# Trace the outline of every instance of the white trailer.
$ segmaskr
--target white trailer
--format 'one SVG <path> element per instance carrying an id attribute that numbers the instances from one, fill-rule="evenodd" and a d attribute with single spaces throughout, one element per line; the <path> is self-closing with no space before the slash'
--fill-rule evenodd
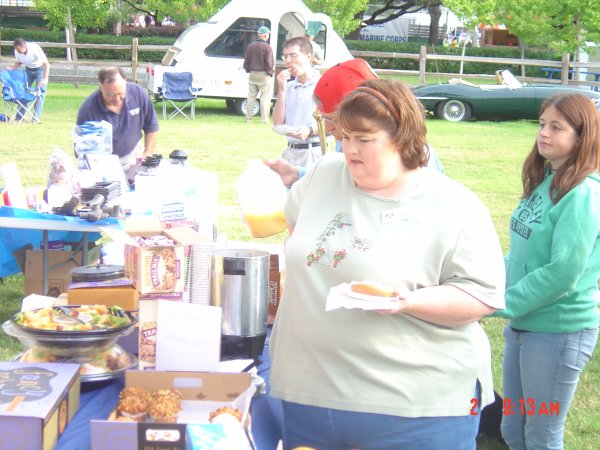
<path id="1" fill-rule="evenodd" d="M 257 38 L 257 31 L 260 26 L 267 26 L 271 31 L 270 41 L 276 61 L 276 70 L 285 67 L 285 63 L 281 60 L 282 46 L 285 41 L 293 37 L 302 36 L 309 22 L 320 22 L 321 26 L 315 40 L 323 49 L 325 58 L 323 64 L 317 67 L 322 71 L 338 63 L 353 58 L 345 44 L 333 29 L 330 18 L 322 13 L 312 13 L 301 0 L 233 0 L 205 23 L 199 23 L 186 29 L 167 52 L 160 65 L 149 65 L 147 69 L 148 73 L 148 88 L 151 94 L 158 98 L 163 73 L 167 71 L 190 71 L 194 77 L 194 86 L 201 89 L 198 97 L 218 98 L 226 100 L 228 107 L 241 115 L 245 114 L 246 100 L 248 89 L 248 75 L 243 68 L 243 58 L 246 47 Z M 255 108 L 258 113 L 259 102 L 255 102 Z"/>

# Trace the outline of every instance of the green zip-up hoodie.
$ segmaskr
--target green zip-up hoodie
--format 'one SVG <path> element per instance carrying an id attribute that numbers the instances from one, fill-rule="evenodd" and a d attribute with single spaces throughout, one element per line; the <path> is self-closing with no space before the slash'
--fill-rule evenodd
<path id="1" fill-rule="evenodd" d="M 506 260 L 506 309 L 495 314 L 510 319 L 510 327 L 522 330 L 553 333 L 572 333 L 588 328 L 598 328 L 600 295 L 598 284 L 600 277 L 600 175 L 594 172 L 565 195 L 556 205 L 552 203 L 548 191 L 553 175 L 548 175 L 529 197 L 522 200 L 512 215 L 510 223 L 510 250 Z"/>

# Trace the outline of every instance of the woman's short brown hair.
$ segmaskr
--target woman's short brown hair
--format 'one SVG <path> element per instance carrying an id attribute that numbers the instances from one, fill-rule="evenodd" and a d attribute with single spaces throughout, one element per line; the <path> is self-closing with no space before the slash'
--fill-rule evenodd
<path id="1" fill-rule="evenodd" d="M 409 86 L 398 81 L 374 79 L 366 81 L 344 99 L 338 108 L 337 119 L 343 130 L 350 131 L 361 131 L 370 132 L 380 129 L 386 130 L 395 144 L 405 167 L 411 169 L 427 166 L 428 161 L 426 135 L 425 112 L 423 107 L 413 94 Z M 375 125 L 374 129 L 366 129 L 366 120 Z"/>

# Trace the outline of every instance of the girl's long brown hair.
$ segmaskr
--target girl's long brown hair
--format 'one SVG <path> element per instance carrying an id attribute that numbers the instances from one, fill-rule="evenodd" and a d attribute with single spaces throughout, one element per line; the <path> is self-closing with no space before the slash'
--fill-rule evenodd
<path id="1" fill-rule="evenodd" d="M 426 137 L 425 113 L 423 107 L 413 94 L 409 86 L 397 81 L 376 79 L 365 81 L 354 91 L 344 98 L 337 112 L 338 119 L 342 128 L 351 131 L 374 131 L 364 129 L 364 118 L 374 123 L 376 128 L 387 130 L 395 143 L 404 165 L 408 169 L 427 166 L 428 160 L 428 149 Z M 368 89 L 378 91 L 374 93 Z"/>
<path id="2" fill-rule="evenodd" d="M 562 166 L 556 170 L 549 189 L 550 197 L 555 204 L 574 187 L 583 181 L 586 176 L 600 169 L 600 114 L 591 100 L 582 94 L 559 94 L 548 98 L 542 103 L 540 115 L 549 107 L 553 106 L 576 131 L 578 138 L 572 153 Z M 523 193 L 522 198 L 528 198 L 536 187 L 543 181 L 548 170 L 548 162 L 540 155 L 536 140 L 530 153 L 524 162 L 522 171 Z"/>

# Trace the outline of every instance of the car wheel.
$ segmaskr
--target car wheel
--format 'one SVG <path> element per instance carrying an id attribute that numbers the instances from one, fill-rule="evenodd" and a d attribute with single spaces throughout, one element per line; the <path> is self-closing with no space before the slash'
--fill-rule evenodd
<path id="1" fill-rule="evenodd" d="M 236 100 L 235 101 L 235 110 L 237 114 L 242 116 L 246 116 L 247 104 L 247 100 L 245 99 L 238 99 Z M 255 116 L 259 114 L 259 110 L 260 106 L 258 101 L 256 101 L 254 105 L 253 112 L 253 116 Z"/>
<path id="2" fill-rule="evenodd" d="M 449 121 L 453 122 L 464 121 L 469 119 L 471 115 L 471 109 L 469 105 L 459 100 L 449 100 L 440 104 L 437 109 L 437 117 Z"/>

